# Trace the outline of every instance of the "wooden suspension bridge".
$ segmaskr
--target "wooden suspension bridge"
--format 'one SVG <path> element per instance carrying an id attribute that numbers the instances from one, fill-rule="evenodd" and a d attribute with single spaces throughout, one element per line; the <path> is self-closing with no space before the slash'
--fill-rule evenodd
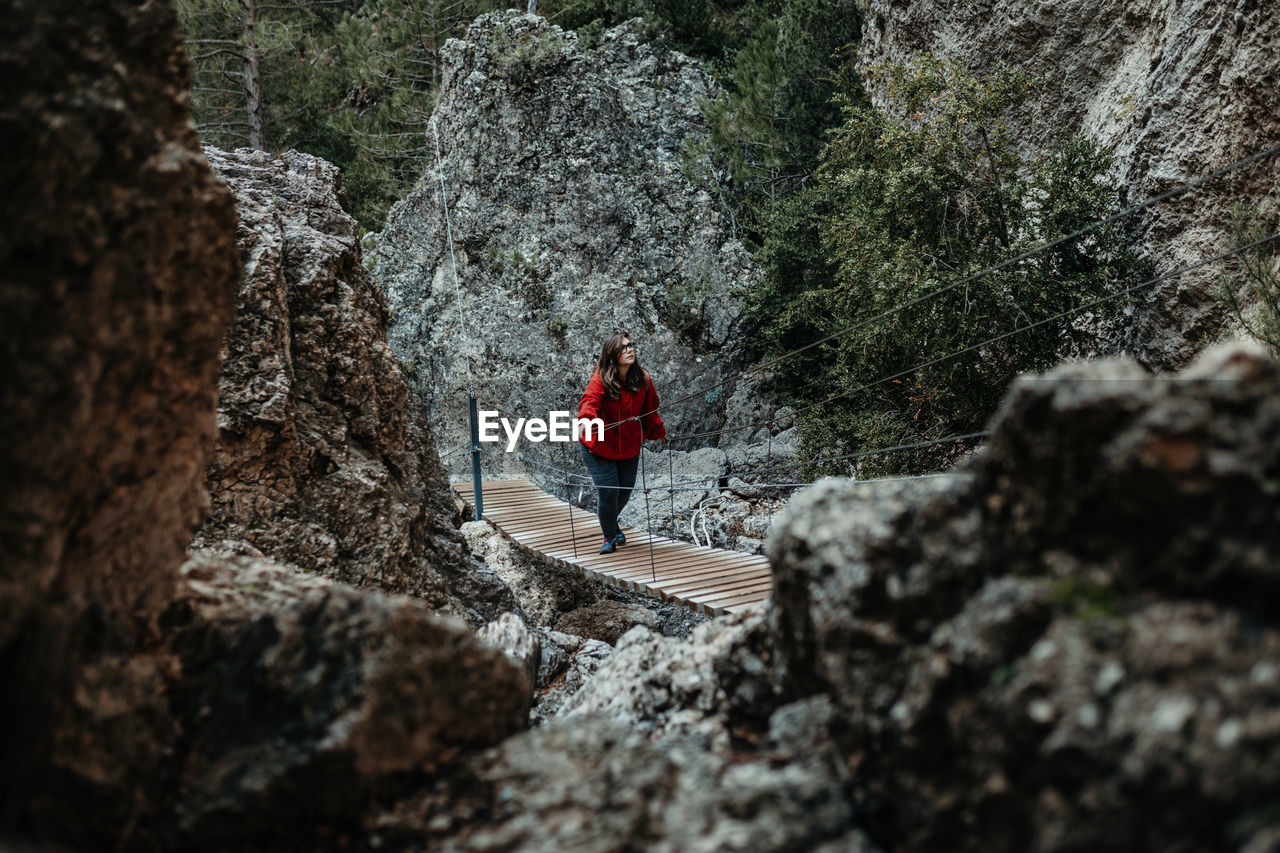
<path id="1" fill-rule="evenodd" d="M 773 588 L 770 562 L 762 556 L 699 546 L 625 527 L 626 542 L 613 554 L 598 555 L 601 533 L 595 515 L 561 501 L 523 479 L 482 482 L 483 515 L 524 551 L 544 558 L 559 566 L 618 587 L 640 591 L 711 616 L 722 615 L 768 599 Z M 473 483 L 455 482 L 451 487 L 468 504 L 475 504 Z M 644 499 L 642 493 L 632 499 Z"/>

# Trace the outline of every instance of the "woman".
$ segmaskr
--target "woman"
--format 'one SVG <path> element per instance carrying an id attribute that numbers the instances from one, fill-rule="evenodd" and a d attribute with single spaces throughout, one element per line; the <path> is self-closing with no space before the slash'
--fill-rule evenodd
<path id="1" fill-rule="evenodd" d="M 602 440 L 594 438 L 597 433 L 589 431 L 581 441 L 580 450 L 597 489 L 597 512 L 604 538 L 600 554 L 612 553 L 626 541 L 616 519 L 627 503 L 634 485 L 642 445 L 645 440 L 667 440 L 665 425 L 656 412 L 659 400 L 650 375 L 638 364 L 634 345 L 627 333 L 611 335 L 604 341 L 594 373 L 581 399 L 578 411 L 578 418 L 602 418 L 606 427 Z"/>

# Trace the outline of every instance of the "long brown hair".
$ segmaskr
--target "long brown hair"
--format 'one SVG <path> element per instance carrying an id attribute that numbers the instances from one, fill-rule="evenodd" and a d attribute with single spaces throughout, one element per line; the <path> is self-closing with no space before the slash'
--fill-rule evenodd
<path id="1" fill-rule="evenodd" d="M 620 332 L 605 339 L 596 367 L 606 391 L 607 396 L 611 399 L 618 399 L 622 388 L 633 391 L 640 391 L 644 386 L 647 373 L 639 364 L 638 359 L 631 365 L 624 380 L 618 368 L 617 360 L 623 351 L 623 343 L 631 338 L 630 333 Z"/>

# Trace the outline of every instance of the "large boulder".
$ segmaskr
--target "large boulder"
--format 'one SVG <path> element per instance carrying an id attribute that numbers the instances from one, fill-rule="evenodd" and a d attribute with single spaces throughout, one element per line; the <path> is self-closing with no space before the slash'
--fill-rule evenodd
<path id="1" fill-rule="evenodd" d="M 515 416 L 545 417 L 550 410 L 575 411 L 605 335 L 630 330 L 661 393 L 670 400 L 732 374 L 740 312 L 737 290 L 750 285 L 758 274 L 713 197 L 686 177 L 679 162 L 682 143 L 707 132 L 699 104 L 714 93 L 714 82 L 698 62 L 644 41 L 634 22 L 606 31 L 591 46 L 539 17 L 509 12 L 480 16 L 461 40 L 451 40 L 443 47 L 440 99 L 427 132 L 438 131 L 442 160 L 390 214 L 369 258 L 394 314 L 390 343 L 427 395 L 442 449 L 451 451 L 468 443 L 467 390 L 472 384 L 481 406 Z M 739 383 L 731 383 L 664 412 L 671 430 L 690 432 L 720 424 Z M 485 459 L 491 471 L 522 471 L 513 454 L 497 453 Z M 541 461 L 580 470 L 578 460 L 552 453 Z M 448 223 L 441 205 L 441 173 L 449 209 Z M 456 243 L 456 274 L 445 227 Z"/>
<path id="2" fill-rule="evenodd" d="M 375 822 L 376 836 L 389 846 L 442 851 L 597 851 L 627 849 L 659 851 L 815 851 L 819 853 L 874 853 L 878 849 L 857 826 L 855 807 L 843 790 L 841 763 L 828 742 L 821 739 L 777 753 L 790 759 L 780 761 L 705 752 L 698 744 L 678 740 L 657 745 L 627 726 L 601 717 L 575 717 L 511 739 L 468 765 L 450 787 L 440 787 L 405 800 Z"/>
<path id="3" fill-rule="evenodd" d="M 174 806 L 163 834 L 175 848 L 217 850 L 248 846 L 258 849 L 310 850 L 331 847 L 369 811 L 376 795 L 396 790 L 416 774 L 437 772 L 474 750 L 496 744 L 525 727 L 531 690 L 530 678 L 500 650 L 489 647 L 459 622 L 438 618 L 413 599 L 360 590 L 260 560 L 196 555 L 183 567 L 185 585 L 168 618 L 183 677 L 171 688 L 183 735 Z"/>
<path id="4" fill-rule="evenodd" d="M 1269 5 L 1251 0 L 1060 0 L 1051 4 L 1011 0 L 983 0 L 962 4 L 933 0 L 871 0 L 859 52 L 859 63 L 902 62 L 918 51 L 957 58 L 973 69 L 988 70 L 1000 63 L 1012 64 L 1040 80 L 1017 134 L 1029 154 L 1041 156 L 1057 142 L 1079 133 L 1095 139 L 1117 154 L 1116 180 L 1126 187 L 1131 201 L 1153 196 L 1275 144 L 1280 132 L 1280 19 Z M 1226 250 L 1224 235 L 1233 202 L 1263 202 L 1273 217 L 1280 202 L 1280 158 L 1279 154 L 1223 180 L 1154 207 L 1134 219 L 1132 233 L 1149 249 L 1158 273 L 1179 268 Z M 1219 270 L 1209 268 L 1171 278 L 1138 295 L 1127 336 L 1111 343 L 1133 352 L 1154 369 L 1183 367 L 1229 320 L 1214 292 Z M 870 80 L 873 100 L 882 101 L 887 92 Z"/>
<path id="5" fill-rule="evenodd" d="M 128 661 L 137 649 L 156 643 L 158 617 L 173 596 L 185 546 L 208 506 L 200 475 L 214 442 L 218 354 L 239 276 L 233 198 L 210 171 L 190 122 L 186 89 L 190 69 L 170 7 L 150 0 L 112 0 L 87 6 L 74 0 L 0 2 L 0 128 L 7 143 L 0 174 L 0 333 L 7 365 L 0 386 L 0 518 L 0 694 L 0 726 L 3 730 L 0 828 L 49 826 L 103 842 L 102 826 L 122 827 L 148 807 L 149 779 L 163 757 L 156 744 L 166 736 L 142 716 L 115 726 L 111 707 L 96 699 L 115 694 L 118 709 L 160 705 L 163 665 Z"/>
<path id="6" fill-rule="evenodd" d="M 882 483 L 826 481 L 794 498 L 770 543 L 775 567 L 775 641 L 789 672 L 803 688 L 833 697 L 842 751 L 859 766 L 853 788 L 878 839 L 904 849 L 1043 850 L 1265 849 L 1276 828 L 1272 804 L 1280 794 L 1280 670 L 1273 663 L 1279 644 L 1280 567 L 1274 546 L 1280 523 L 1280 368 L 1255 349 L 1238 347 L 1212 350 L 1176 378 L 1151 377 L 1127 359 L 1073 366 L 1018 381 L 997 416 L 989 445 L 964 472 L 943 480 Z"/>
<path id="7" fill-rule="evenodd" d="M 214 507 L 196 542 L 202 547 L 261 556 L 355 585 L 416 595 L 438 610 L 462 616 L 477 627 L 515 605 L 509 589 L 469 555 L 453 523 L 456 512 L 422 406 L 409 391 L 386 339 L 388 315 L 384 297 L 362 265 L 357 224 L 347 211 L 345 192 L 338 169 L 322 159 L 291 151 L 278 156 L 249 150 L 228 153 L 206 148 L 210 163 L 235 193 L 240 216 L 238 240 L 246 268 L 236 302 L 236 319 L 227 335 L 218 409 L 219 441 L 206 476 Z"/>
<path id="8" fill-rule="evenodd" d="M 750 609 L 700 625 L 687 639 L 664 638 L 639 624 L 618 640 L 616 651 L 605 660 L 592 679 L 559 707 L 556 719 L 603 714 L 655 737 L 696 739 L 712 750 L 727 751 L 732 744 L 759 741 L 769 718 L 787 693 L 784 674 L 777 668 L 769 622 L 762 609 Z"/>

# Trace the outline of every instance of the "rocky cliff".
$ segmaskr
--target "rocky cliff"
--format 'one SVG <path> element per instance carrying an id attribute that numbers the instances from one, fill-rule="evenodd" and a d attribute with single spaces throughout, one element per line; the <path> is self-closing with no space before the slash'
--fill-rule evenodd
<path id="1" fill-rule="evenodd" d="M 684 177 L 678 160 L 683 140 L 705 132 L 699 103 L 713 94 L 713 80 L 694 60 L 643 42 L 632 25 L 606 31 L 593 46 L 535 16 L 497 12 L 477 19 L 463 39 L 446 43 L 440 103 L 435 110 L 452 233 L 457 249 L 457 291 L 435 169 L 390 214 L 370 259 L 393 312 L 391 342 L 412 380 L 425 391 L 443 452 L 467 443 L 466 392 L 472 380 L 483 407 L 543 418 L 549 410 L 575 410 L 604 337 L 620 329 L 632 332 L 644 363 L 668 397 L 712 384 L 733 368 L 739 310 L 735 290 L 754 281 L 753 265 L 712 198 Z M 674 431 L 692 431 L 720 424 L 735 388 L 730 386 L 671 410 L 668 419 Z M 423 128 L 426 145 L 433 145 L 431 128 Z"/>
<path id="2" fill-rule="evenodd" d="M 362 591 L 249 556 L 198 555 L 184 564 L 184 549 L 210 506 L 203 480 L 215 446 L 220 347 L 235 312 L 235 296 L 329 301 L 312 315 L 294 309 L 294 320 L 358 316 L 341 297 L 351 291 L 299 259 L 297 270 L 275 268 L 305 293 L 242 287 L 234 199 L 211 171 L 192 130 L 185 91 L 190 71 L 170 8 L 150 0 L 115 0 L 92 8 L 56 1 L 4 4 L 0 56 L 5 92 L 0 121 L 15 149 L 3 165 L 0 315 L 12 368 L 4 376 L 0 455 L 3 480 L 0 671 L 5 736 L 0 846 L 83 849 L 312 849 L 336 845 L 377 794 L 395 790 L 405 776 L 435 771 L 524 727 L 531 684 L 524 673 L 457 621 L 438 617 L 418 600 Z M 316 243 L 309 259 L 343 254 L 322 180 L 307 223 L 260 217 L 261 235 L 245 239 L 250 284 L 266 249 L 309 227 Z M 331 405 L 338 416 L 291 423 L 332 426 L 354 411 L 380 425 L 404 422 L 394 397 L 363 394 L 360 380 L 333 371 L 356 387 L 347 396 L 299 396 L 298 407 Z M 299 359 L 317 357 L 305 328 L 255 339 L 265 380 L 280 376 L 280 342 L 297 341 Z M 274 507 L 277 467 L 269 466 L 250 503 Z M 252 380 L 225 395 L 277 411 Z M 350 359 L 373 365 L 380 351 L 365 331 L 372 352 L 351 352 Z M 242 303 L 237 327 L 280 317 L 269 309 L 247 321 Z M 270 203 L 245 207 L 248 223 Z M 373 498 L 366 509 L 375 518 L 386 505 Z M 363 409 L 373 398 L 384 407 L 376 416 Z M 424 502 L 438 505 L 448 497 L 435 490 Z M 285 363 L 304 387 L 311 377 Z"/>
<path id="3" fill-rule="evenodd" d="M 230 314 L 239 265 L 234 245 L 235 215 L 231 196 L 210 174 L 189 121 L 185 87 L 189 67 L 170 10 L 160 4 L 120 0 L 86 7 L 70 1 L 0 3 L 0 121 L 9 149 L 0 166 L 0 332 L 7 364 L 0 387 L 0 543 L 0 679 L 3 683 L 3 819 L 6 826 L 52 788 L 101 794 L 104 810 L 134 807 L 101 775 L 138 783 L 158 754 L 125 726 L 90 752 L 68 734 L 105 710 L 72 702 L 84 674 L 154 642 L 158 618 L 175 592 L 183 550 L 208 503 L 197 476 L 212 448 L 219 343 Z M 135 682 L 154 683 L 154 667 L 138 662 Z"/>
<path id="4" fill-rule="evenodd" d="M 1133 201 L 1150 197 L 1280 142 L 1280 20 L 1269 3 L 1248 0 L 1173 2 L 1166 0 L 1034 3 L 1023 0 L 982 0 L 968 4 L 936 0 L 871 0 L 859 53 L 861 65 L 904 61 L 917 51 L 955 57 L 974 69 L 990 69 L 999 62 L 1013 65 L 1040 79 L 1018 134 L 1032 154 L 1046 152 L 1057 141 L 1078 133 L 1091 136 L 1117 155 L 1116 175 Z M 1133 236 L 1145 246 L 1161 274 L 1224 252 L 1229 209 L 1235 199 L 1262 204 L 1272 222 L 1280 211 L 1280 155 L 1225 180 L 1153 208 L 1133 221 Z M 1220 271 L 1209 269 L 1166 280 L 1135 300 L 1126 337 L 1113 343 L 1129 350 L 1152 368 L 1169 369 L 1184 365 L 1208 342 L 1220 334 L 1229 318 L 1212 292 Z M 872 87 L 873 101 L 885 95 Z"/>
<path id="5" fill-rule="evenodd" d="M 770 544 L 775 570 L 775 643 L 800 692 L 819 691 L 833 700 L 841 752 L 858 771 L 852 787 L 868 828 L 889 847 L 918 850 L 1270 850 L 1278 833 L 1272 806 L 1280 792 L 1280 671 L 1275 664 L 1280 565 L 1273 542 L 1280 522 L 1280 368 L 1257 350 L 1229 348 L 1210 351 L 1173 381 L 1149 376 L 1129 359 L 1081 365 L 1018 380 L 997 417 L 989 447 L 963 474 L 927 484 L 823 482 L 794 499 Z"/>
<path id="6" fill-rule="evenodd" d="M 516 605 L 508 589 L 468 555 L 454 524 L 456 511 L 422 406 L 408 390 L 386 338 L 388 316 L 384 298 L 363 267 L 355 220 L 348 214 L 342 180 L 332 164 L 292 151 L 277 157 L 248 150 L 232 153 L 206 148 L 213 169 L 233 189 L 240 218 L 238 242 L 245 270 L 236 299 L 236 317 L 225 339 L 218 412 L 219 439 L 206 477 L 213 509 L 195 542 L 198 548 L 261 556 L 349 583 L 416 595 L 437 611 L 453 613 L 478 626 Z"/>
<path id="7" fill-rule="evenodd" d="M 823 482 L 794 499 L 769 541 L 776 586 L 772 605 L 659 637 L 670 623 L 568 580 L 540 577 L 516 602 L 551 642 L 541 647 L 511 613 L 475 631 L 431 611 L 402 552 L 445 561 L 454 546 L 432 457 L 414 457 L 416 422 L 393 375 L 364 376 L 387 364 L 376 294 L 362 277 L 333 170 L 310 157 L 211 154 L 240 198 L 240 220 L 191 137 L 182 94 L 186 73 L 170 13 L 150 0 L 115 0 L 89 12 L 60 1 L 4 7 L 0 61 L 10 93 L 0 123 L 16 132 L 23 169 L 7 164 L 1 313 L 14 364 L 4 378 L 3 472 L 6 476 L 0 682 L 4 696 L 6 784 L 0 846 L 83 849 L 722 850 L 1271 850 L 1280 838 L 1279 568 L 1273 543 L 1280 523 L 1280 367 L 1247 347 L 1213 350 L 1178 377 L 1152 377 L 1128 359 L 1078 365 L 1021 380 L 1001 407 L 988 448 L 950 478 L 902 483 Z M 361 517 L 410 544 L 366 557 L 346 527 Z M 201 519 L 207 473 L 219 505 L 199 549 L 184 560 L 183 546 Z M 443 607 L 478 613 L 490 600 L 466 587 L 447 587 Z M 507 564 L 489 540 L 481 548 L 513 583 L 543 570 Z M 524 733 L 533 682 L 547 688 L 538 729 Z M 350 585 L 302 568 L 417 592 L 420 599 Z M 219 342 L 229 354 L 219 387 Z"/>

